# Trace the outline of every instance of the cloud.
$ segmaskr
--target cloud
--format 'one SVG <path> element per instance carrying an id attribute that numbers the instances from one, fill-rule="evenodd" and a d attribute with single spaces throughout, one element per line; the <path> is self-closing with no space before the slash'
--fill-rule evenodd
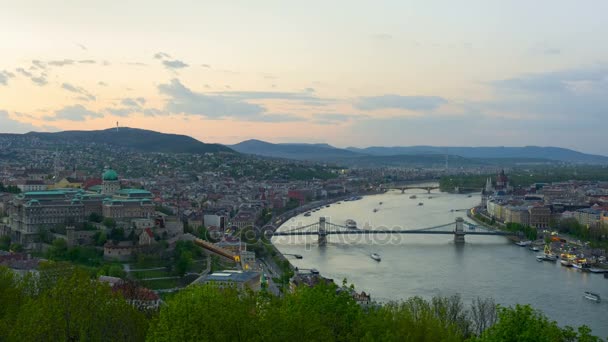
<path id="1" fill-rule="evenodd" d="M 0 125 L 2 133 L 23 133 L 35 130 L 36 127 L 28 123 L 24 123 L 10 118 L 8 112 L 5 110 L 0 110 Z"/>
<path id="2" fill-rule="evenodd" d="M 207 68 L 211 68 L 212 67 L 208 64 L 202 64 L 199 66 Z"/>
<path id="3" fill-rule="evenodd" d="M 248 103 L 237 98 L 220 95 L 209 95 L 202 93 L 195 92 L 185 86 L 177 79 L 172 79 L 170 84 L 162 84 L 158 86 L 159 92 L 169 98 L 165 106 L 165 111 L 173 113 L 179 113 L 195 115 L 201 115 L 209 118 L 244 117 L 250 117 L 259 115 L 265 111 L 264 107 L 256 104 Z"/>
<path id="4" fill-rule="evenodd" d="M 155 56 L 152 56 L 156 59 L 172 58 L 171 57 L 169 54 L 163 52 L 159 52 L 153 55 Z"/>
<path id="5" fill-rule="evenodd" d="M 368 97 L 360 97 L 354 105 L 357 108 L 363 110 L 392 109 L 400 109 L 418 111 L 433 110 L 444 104 L 449 103 L 446 99 L 436 96 L 406 96 L 390 94 L 385 95 Z"/>
<path id="6" fill-rule="evenodd" d="M 102 114 L 88 110 L 83 106 L 79 104 L 67 106 L 55 112 L 55 116 L 45 116 L 44 119 L 48 121 L 62 120 L 77 121 L 83 121 L 87 119 L 102 118 L 103 116 Z"/>
<path id="7" fill-rule="evenodd" d="M 76 63 L 77 62 L 71 59 L 64 59 L 62 60 L 53 60 L 48 62 L 47 64 L 52 66 L 56 66 L 60 67 L 68 65 L 72 65 Z"/>
<path id="8" fill-rule="evenodd" d="M 318 113 L 313 115 L 313 123 L 324 125 L 331 125 L 358 119 L 365 119 L 370 117 L 366 115 L 337 114 L 339 113 Z"/>
<path id="9" fill-rule="evenodd" d="M 297 122 L 305 121 L 306 119 L 302 117 L 296 115 L 290 114 L 285 114 L 269 113 L 258 116 L 251 117 L 246 119 L 246 121 L 261 122 L 274 123 Z"/>
<path id="10" fill-rule="evenodd" d="M 31 81 L 39 86 L 43 86 L 47 84 L 48 83 L 46 77 L 47 76 L 44 72 L 37 76 L 29 72 L 22 68 L 17 68 L 16 71 L 17 72 L 26 77 L 30 78 Z"/>
<path id="11" fill-rule="evenodd" d="M 37 60 L 32 60 L 32 65 L 37 68 L 41 70 L 46 70 L 46 66 L 43 61 Z"/>
<path id="12" fill-rule="evenodd" d="M 162 61 L 163 65 L 167 68 L 174 69 L 179 69 L 188 67 L 189 65 L 182 61 L 178 60 L 166 60 Z"/>
<path id="13" fill-rule="evenodd" d="M 124 106 L 129 107 L 139 107 L 139 103 L 134 99 L 130 98 L 125 98 L 121 100 L 121 104 Z"/>
<path id="14" fill-rule="evenodd" d="M 1 71 L 0 72 L 0 85 L 7 85 L 8 83 L 8 79 L 11 78 L 15 77 L 15 75 L 9 71 L 3 70 Z"/>
<path id="15" fill-rule="evenodd" d="M 167 114 L 167 113 L 161 110 L 154 108 L 143 109 L 143 114 L 146 116 L 156 116 L 163 115 Z"/>
<path id="16" fill-rule="evenodd" d="M 129 62 L 125 64 L 128 64 L 126 65 L 137 66 L 149 66 L 145 63 L 139 62 Z"/>
<path id="17" fill-rule="evenodd" d="M 567 120 L 594 120 L 602 123 L 608 111 L 608 66 L 600 66 L 602 65 L 539 73 L 527 74 L 488 83 L 494 88 L 498 99 L 480 104 L 482 108 L 532 115 L 550 120 L 560 119 Z"/>
<path id="18" fill-rule="evenodd" d="M 75 86 L 69 83 L 64 83 L 60 86 L 65 90 L 78 94 L 82 95 L 79 99 L 87 101 L 93 101 L 97 98 L 81 87 Z"/>
<path id="19" fill-rule="evenodd" d="M 27 71 L 23 68 L 17 68 L 16 71 L 17 72 L 29 78 L 31 78 L 33 76 L 32 73 L 31 73 Z"/>
<path id="20" fill-rule="evenodd" d="M 311 87 L 307 87 L 309 88 L 305 88 L 304 91 L 305 92 L 310 93 L 314 93 L 315 91 L 315 89 Z"/>
<path id="21" fill-rule="evenodd" d="M 106 108 L 105 111 L 116 116 L 126 117 L 127 116 L 133 113 L 138 111 L 138 107 L 125 107 L 123 108 Z"/>
<path id="22" fill-rule="evenodd" d="M 146 99 L 142 97 L 139 97 L 135 99 L 139 104 L 144 105 L 146 103 Z"/>
<path id="23" fill-rule="evenodd" d="M 104 87 L 109 85 L 105 82 L 101 81 L 100 80 L 97 84 L 100 86 L 104 86 Z"/>
<path id="24" fill-rule="evenodd" d="M 94 60 L 79 60 L 78 63 L 83 64 L 96 64 L 96 61 Z"/>
<path id="25" fill-rule="evenodd" d="M 88 51 L 88 48 L 82 44 L 78 43 L 76 43 L 77 46 L 81 48 L 81 49 L 86 51 L 87 49 Z"/>
<path id="26" fill-rule="evenodd" d="M 317 100 L 322 100 L 308 92 L 279 92 L 257 91 L 226 91 L 222 92 L 213 93 L 245 100 L 271 99 L 294 100 L 319 101 Z"/>

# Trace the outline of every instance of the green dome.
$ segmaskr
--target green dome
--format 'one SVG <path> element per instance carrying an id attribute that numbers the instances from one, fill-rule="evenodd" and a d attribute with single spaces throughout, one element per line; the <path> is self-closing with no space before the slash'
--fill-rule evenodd
<path id="1" fill-rule="evenodd" d="M 116 172 L 110 168 L 103 173 L 102 178 L 105 181 L 114 181 L 118 180 L 118 176 Z"/>

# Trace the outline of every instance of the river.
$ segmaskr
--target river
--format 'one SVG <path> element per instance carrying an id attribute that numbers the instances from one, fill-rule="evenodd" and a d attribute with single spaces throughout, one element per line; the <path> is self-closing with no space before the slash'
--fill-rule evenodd
<path id="1" fill-rule="evenodd" d="M 561 324 L 575 326 L 585 324 L 593 329 L 594 334 L 605 338 L 608 334 L 608 281 L 600 274 L 583 273 L 574 269 L 562 267 L 559 263 L 537 262 L 532 251 L 516 246 L 505 237 L 495 236 L 467 236 L 465 245 L 454 245 L 452 235 L 408 235 L 379 236 L 373 239 L 356 236 L 329 235 L 327 246 L 317 246 L 316 237 L 275 237 L 272 241 L 281 252 L 301 254 L 303 258 L 290 261 L 301 269 L 316 268 L 325 276 L 340 284 L 345 277 L 360 290 L 369 292 L 375 300 L 398 300 L 417 295 L 428 299 L 434 296 L 460 294 L 466 304 L 476 297 L 492 297 L 501 305 L 530 304 Z M 317 222 L 322 215 L 330 222 L 344 226 L 345 219 L 355 219 L 360 229 L 369 224 L 372 230 L 382 227 L 392 229 L 417 229 L 453 222 L 458 216 L 466 219 L 466 212 L 451 212 L 451 209 L 463 209 L 473 207 L 481 201 L 478 193 L 472 196 L 434 192 L 430 195 L 423 190 L 408 190 L 404 195 L 399 191 L 365 197 L 361 200 L 336 204 L 313 213 L 308 217 L 300 215 L 285 222 L 278 230 L 282 230 Z M 583 292 L 588 290 L 599 293 L 605 302 L 597 304 L 583 298 Z M 381 254 L 382 262 L 373 261 L 369 255 L 374 252 Z M 409 199 L 413 193 L 417 199 Z"/>

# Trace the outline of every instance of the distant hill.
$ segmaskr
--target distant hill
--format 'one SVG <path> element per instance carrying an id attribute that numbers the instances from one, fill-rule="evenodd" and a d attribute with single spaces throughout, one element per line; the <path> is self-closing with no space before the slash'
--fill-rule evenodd
<path id="1" fill-rule="evenodd" d="M 44 132 L 32 132 L 21 135 L 28 138 L 35 137 L 41 140 L 52 142 L 73 142 L 92 143 L 106 144 L 131 149 L 142 152 L 186 153 L 192 153 L 199 154 L 211 152 L 235 152 L 225 146 L 218 144 L 207 144 L 185 135 L 171 134 L 162 133 L 149 130 L 121 127 L 119 130 L 113 129 L 86 131 L 66 131 L 50 133 Z"/>
<path id="2" fill-rule="evenodd" d="M 336 148 L 327 144 L 310 144 L 300 143 L 278 144 L 271 143 L 253 139 L 233 145 L 229 145 L 230 148 L 240 153 L 251 154 L 261 156 L 299 160 L 325 161 L 362 156 L 362 154 L 342 149 Z"/>
<path id="3" fill-rule="evenodd" d="M 349 147 L 347 150 L 358 153 L 381 156 L 398 155 L 427 154 L 444 154 L 461 156 L 465 158 L 492 159 L 495 161 L 502 159 L 543 160 L 548 160 L 573 163 L 608 164 L 608 157 L 599 155 L 588 154 L 564 148 L 554 147 L 541 147 L 535 146 L 513 147 L 450 147 L 428 146 L 410 146 L 408 147 L 379 147 L 357 148 Z"/>

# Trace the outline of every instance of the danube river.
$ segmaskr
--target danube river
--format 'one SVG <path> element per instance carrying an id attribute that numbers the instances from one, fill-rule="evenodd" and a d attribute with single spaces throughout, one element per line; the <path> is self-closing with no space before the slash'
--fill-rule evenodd
<path id="1" fill-rule="evenodd" d="M 389 237 L 379 236 L 373 239 L 357 236 L 345 237 L 338 235 L 329 236 L 327 245 L 319 248 L 315 237 L 276 237 L 273 242 L 281 252 L 301 254 L 304 258 L 291 260 L 294 265 L 303 269 L 316 268 L 326 277 L 333 278 L 339 285 L 345 277 L 359 289 L 368 292 L 377 300 L 397 300 L 415 296 L 427 298 L 438 295 L 460 294 L 466 304 L 476 297 L 493 297 L 499 304 L 510 305 L 518 303 L 531 304 L 562 325 L 578 326 L 584 324 L 589 325 L 597 336 L 608 337 L 608 281 L 600 274 L 583 273 L 574 269 L 562 267 L 559 263 L 537 262 L 532 251 L 515 245 L 506 238 L 498 236 L 466 236 L 466 245 L 454 245 L 452 235 L 407 235 Z M 465 209 L 477 205 L 480 199 L 478 194 L 471 196 L 434 192 L 430 195 L 421 190 L 408 190 L 404 195 L 399 191 L 365 197 L 361 200 L 336 204 L 313 213 L 308 217 L 299 215 L 284 223 L 279 229 L 283 230 L 316 222 L 322 215 L 330 222 L 341 225 L 348 219 L 355 219 L 360 229 L 369 224 L 372 230 L 382 227 L 402 229 L 418 229 L 452 222 L 459 216 L 466 219 L 466 212 L 451 212 L 451 209 Z M 598 293 L 605 301 L 598 304 L 582 298 L 586 289 Z M 382 262 L 371 260 L 370 253 L 381 254 Z M 417 199 L 410 199 L 411 194 L 416 194 Z"/>

